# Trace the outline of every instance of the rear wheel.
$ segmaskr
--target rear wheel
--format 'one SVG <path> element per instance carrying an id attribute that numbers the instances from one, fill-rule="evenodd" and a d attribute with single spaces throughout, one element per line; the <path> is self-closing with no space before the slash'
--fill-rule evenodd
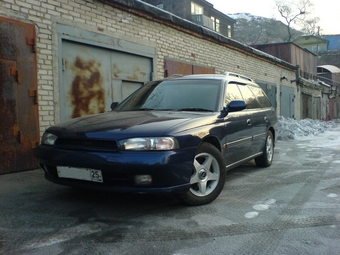
<path id="1" fill-rule="evenodd" d="M 274 152 L 274 144 L 273 135 L 271 131 L 268 131 L 268 133 L 266 139 L 265 145 L 263 150 L 263 154 L 259 157 L 255 159 L 255 162 L 257 166 L 262 167 L 267 167 L 271 165 L 273 160 Z"/>
<path id="2" fill-rule="evenodd" d="M 201 205 L 209 203 L 216 199 L 222 190 L 224 186 L 226 174 L 225 165 L 222 156 L 220 152 L 217 148 L 212 145 L 208 143 L 203 143 L 198 149 L 196 155 L 194 159 L 193 168 L 193 172 L 190 181 L 191 187 L 186 193 L 182 193 L 178 195 L 179 199 L 187 204 L 192 205 Z"/>

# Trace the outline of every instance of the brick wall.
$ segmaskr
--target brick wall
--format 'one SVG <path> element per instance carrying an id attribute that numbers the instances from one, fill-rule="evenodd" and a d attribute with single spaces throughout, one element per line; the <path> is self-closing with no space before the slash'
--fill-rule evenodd
<path id="1" fill-rule="evenodd" d="M 156 70 L 155 78 L 164 78 L 164 58 L 170 58 L 215 68 L 217 74 L 226 71 L 239 73 L 250 77 L 256 80 L 263 80 L 277 85 L 279 91 L 280 77 L 285 76 L 290 80 L 295 80 L 295 71 L 255 54 L 241 50 L 236 47 L 217 42 L 212 40 L 202 39 L 200 35 L 161 23 L 111 7 L 95 0 L 0 0 L 0 15 L 9 18 L 35 24 L 37 33 L 37 47 L 38 81 L 40 128 L 41 133 L 49 126 L 58 122 L 60 113 L 58 95 L 59 97 L 58 56 L 58 35 L 56 31 L 56 24 L 59 23 L 110 36 L 145 45 L 150 45 L 156 48 Z M 299 118 L 300 109 L 297 103 L 296 117 Z M 287 81 L 285 85 L 295 87 L 296 92 L 296 85 Z M 278 114 L 280 111 L 280 101 L 278 95 Z"/>

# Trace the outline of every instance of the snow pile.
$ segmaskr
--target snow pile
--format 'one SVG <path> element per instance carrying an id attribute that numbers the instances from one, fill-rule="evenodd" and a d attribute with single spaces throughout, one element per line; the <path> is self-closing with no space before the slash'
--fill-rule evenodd
<path id="1" fill-rule="evenodd" d="M 278 118 L 278 140 L 296 139 L 300 137 L 307 136 L 316 135 L 319 133 L 323 133 L 326 129 L 331 128 L 339 127 L 339 120 L 323 121 L 319 120 L 307 119 L 303 119 L 299 121 L 289 118 L 287 118 L 280 116 Z"/>

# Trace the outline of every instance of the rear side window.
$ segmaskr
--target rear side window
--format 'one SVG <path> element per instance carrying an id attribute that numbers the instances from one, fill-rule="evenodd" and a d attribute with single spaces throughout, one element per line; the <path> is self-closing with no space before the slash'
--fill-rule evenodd
<path id="1" fill-rule="evenodd" d="M 247 109 L 250 109 L 261 108 L 260 104 L 259 103 L 254 95 L 250 89 L 247 85 L 238 85 L 239 88 L 247 105 Z"/>
<path id="2" fill-rule="evenodd" d="M 262 89 L 257 87 L 251 86 L 249 86 L 249 87 L 257 98 L 258 102 L 259 102 L 261 107 L 263 108 L 270 107 L 272 106 L 270 101 L 269 99 Z"/>

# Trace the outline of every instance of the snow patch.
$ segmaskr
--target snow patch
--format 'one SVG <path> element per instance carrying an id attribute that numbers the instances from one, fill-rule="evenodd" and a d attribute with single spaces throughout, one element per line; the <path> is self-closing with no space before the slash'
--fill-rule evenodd
<path id="1" fill-rule="evenodd" d="M 244 215 L 244 217 L 249 219 L 257 217 L 259 214 L 259 212 L 255 211 L 251 212 L 249 212 Z"/>
<path id="2" fill-rule="evenodd" d="M 265 204 L 256 204 L 258 205 L 254 205 L 253 208 L 254 210 L 261 211 L 269 209 L 269 205 Z"/>
<path id="3" fill-rule="evenodd" d="M 298 121 L 291 118 L 287 118 L 280 116 L 278 118 L 278 140 L 283 140 L 296 139 L 302 137 L 311 136 L 316 135 L 320 133 L 324 133 L 326 129 L 335 128 L 340 128 L 340 124 L 339 126 L 340 121 L 338 120 L 323 121 L 319 120 L 305 119 Z"/>

